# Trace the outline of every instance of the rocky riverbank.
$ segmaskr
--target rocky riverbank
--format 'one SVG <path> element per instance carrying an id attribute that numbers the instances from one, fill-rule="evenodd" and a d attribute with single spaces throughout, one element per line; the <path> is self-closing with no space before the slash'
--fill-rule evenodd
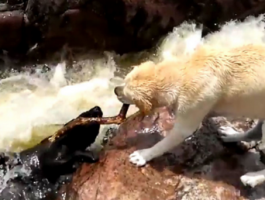
<path id="1" fill-rule="evenodd" d="M 224 145 L 217 137 L 217 129 L 219 125 L 224 125 L 232 126 L 241 131 L 246 130 L 256 123 L 251 120 L 237 120 L 230 122 L 221 117 L 210 119 L 206 119 L 198 131 L 182 145 L 170 153 L 152 162 L 143 168 L 138 168 L 129 163 L 128 158 L 130 153 L 139 148 L 145 148 L 150 146 L 164 137 L 165 130 L 169 129 L 172 125 L 174 117 L 169 113 L 167 109 L 163 108 L 159 112 L 148 117 L 144 117 L 138 114 L 131 116 L 118 130 L 117 135 L 107 146 L 104 152 L 102 153 L 100 162 L 95 164 L 84 164 L 78 171 L 73 178 L 72 183 L 64 187 L 61 192 L 67 192 L 60 200 L 66 199 L 77 200 L 111 200 L 115 199 L 120 200 L 180 200 L 204 200 L 208 199 L 217 200 L 262 199 L 265 195 L 264 184 L 253 189 L 243 186 L 240 180 L 240 176 L 249 171 L 255 171 L 265 166 L 259 162 L 259 154 L 252 148 L 250 144 L 238 144 Z M 146 131 L 146 127 L 150 129 L 152 133 Z"/>
<path id="2" fill-rule="evenodd" d="M 56 58 L 60 57 L 62 48 L 69 57 L 89 50 L 108 51 L 114 51 L 118 53 L 123 53 L 139 51 L 153 47 L 159 39 L 172 30 L 172 28 L 187 20 L 191 20 L 204 25 L 204 34 L 217 29 L 219 25 L 226 21 L 233 19 L 243 19 L 247 16 L 252 15 L 257 15 L 265 11 L 265 4 L 263 1 L 247 0 L 242 1 L 230 0 L 178 0 L 174 1 L 170 0 L 135 0 L 131 1 L 127 0 L 94 0 L 90 1 L 78 0 L 71 1 L 61 0 L 10 0 L 0 2 L 0 31 L 1 35 L 0 42 L 0 61 L 6 63 L 11 64 L 22 63 L 31 60 L 35 63 L 47 58 L 51 59 L 51 55 Z M 55 55 L 59 51 L 60 55 Z"/>

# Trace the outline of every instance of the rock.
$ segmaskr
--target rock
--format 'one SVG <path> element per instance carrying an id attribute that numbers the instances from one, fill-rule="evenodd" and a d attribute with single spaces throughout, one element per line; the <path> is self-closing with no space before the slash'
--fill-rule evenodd
<path id="1" fill-rule="evenodd" d="M 11 11 L 13 12 L 8 11 L 6 12 L 4 12 L 0 13 L 0 28 L 1 36 L 0 45 L 1 49 L 5 49 L 10 50 L 16 47 L 20 44 L 22 38 L 22 34 L 21 32 L 23 29 L 23 12 L 19 11 Z"/>
<path id="2" fill-rule="evenodd" d="M 204 34 L 218 29 L 217 25 L 231 19 L 243 19 L 250 15 L 257 15 L 265 12 L 265 4 L 263 1 L 247 0 L 242 1 L 232 0 L 178 0 L 174 1 L 170 0 L 92 0 L 88 1 L 82 0 L 69 1 L 65 0 L 10 0 L 5 3 L 0 3 L 0 28 L 1 32 L 0 45 L 0 49 L 8 52 L 2 52 L 2 62 L 6 62 L 7 57 L 18 60 L 20 62 L 29 60 L 40 61 L 48 57 L 51 61 L 51 54 L 55 58 L 60 59 L 62 49 L 66 50 L 67 54 L 77 55 L 88 50 L 111 51 L 115 51 L 119 53 L 135 52 L 153 47 L 159 39 L 181 23 L 186 20 L 191 20 L 204 25 Z M 54 54 L 59 51 L 60 55 Z"/>
<path id="3" fill-rule="evenodd" d="M 75 200 L 146 200 L 181 200 L 228 200 L 258 199 L 265 195 L 264 185 L 262 185 L 250 190 L 241 184 L 239 177 L 248 171 L 255 171 L 264 167 L 259 161 L 259 154 L 252 150 L 249 151 L 250 147 L 240 143 L 224 144 L 217 138 L 217 127 L 224 124 L 235 127 L 238 130 L 246 130 L 256 123 L 251 120 L 235 120 L 230 122 L 222 117 L 211 119 L 205 119 L 200 128 L 193 136 L 189 138 L 180 146 L 169 153 L 151 162 L 146 166 L 142 168 L 138 168 L 129 163 L 128 156 L 136 149 L 146 148 L 158 141 L 165 135 L 165 130 L 171 129 L 174 118 L 166 108 L 162 108 L 157 110 L 154 114 L 144 117 L 137 113 L 128 118 L 126 122 L 122 124 L 118 130 L 117 135 L 109 142 L 101 156 L 100 162 L 95 164 L 84 164 L 74 176 L 72 183 L 64 187 L 58 200 L 64 200 L 68 199 Z"/>

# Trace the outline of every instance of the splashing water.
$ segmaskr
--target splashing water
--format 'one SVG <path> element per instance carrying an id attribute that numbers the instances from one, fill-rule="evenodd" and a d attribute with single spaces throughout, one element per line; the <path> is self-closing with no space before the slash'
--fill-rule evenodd
<path id="1" fill-rule="evenodd" d="M 0 117 L 0 125 L 1 129 L 0 140 L 0 148 L 7 150 L 16 151 L 20 150 L 34 144 L 38 141 L 51 134 L 63 124 L 87 110 L 96 105 L 100 106 L 104 112 L 104 116 L 111 116 L 117 114 L 122 104 L 116 98 L 113 91 L 114 85 L 113 81 L 121 82 L 121 79 L 113 77 L 116 67 L 113 59 L 110 57 L 101 59 L 96 62 L 87 61 L 80 71 L 75 73 L 75 79 L 71 72 L 66 75 L 65 63 L 59 63 L 53 70 L 51 78 L 49 80 L 47 73 L 42 74 L 39 69 L 33 74 L 24 73 L 15 75 L 10 75 L 10 77 L 0 81 L 0 113 L 3 113 Z M 72 83 L 65 77 L 67 75 L 73 78 Z"/>
<path id="2" fill-rule="evenodd" d="M 71 70 L 66 71 L 64 63 L 60 63 L 49 72 L 44 73 L 38 68 L 34 74 L 26 72 L 20 73 L 10 73 L 8 77 L 0 81 L 0 125 L 1 129 L 0 140 L 0 148 L 5 150 L 16 151 L 26 148 L 34 144 L 41 139 L 51 134 L 63 124 L 85 111 L 96 105 L 100 106 L 104 112 L 104 116 L 112 116 L 117 114 L 121 106 L 113 91 L 114 87 L 122 83 L 122 79 L 113 75 L 117 67 L 112 56 L 109 55 L 104 58 L 98 59 L 93 61 L 89 60 L 82 61 L 83 65 L 79 71 Z M 154 60 L 163 60 L 175 57 L 179 59 L 185 55 L 192 53 L 195 48 L 199 45 L 205 45 L 214 47 L 231 48 L 240 45 L 252 43 L 264 43 L 265 32 L 264 31 L 265 25 L 263 21 L 263 15 L 257 18 L 251 17 L 244 22 L 240 23 L 232 21 L 224 25 L 220 31 L 212 34 L 203 39 L 201 37 L 202 29 L 195 29 L 195 24 L 184 23 L 175 29 L 166 37 L 157 50 Z M 132 113 L 136 111 L 135 106 L 128 114 Z"/>
<path id="3" fill-rule="evenodd" d="M 265 26 L 264 19 L 264 15 L 260 15 L 259 17 L 248 17 L 245 21 L 240 23 L 235 21 L 231 21 L 222 26 L 219 32 L 212 33 L 204 38 L 201 37 L 202 33 L 202 29 L 196 28 L 195 24 L 189 24 L 185 22 L 178 27 L 175 27 L 173 31 L 165 38 L 161 45 L 158 49 L 158 56 L 160 60 L 169 59 L 173 57 L 180 59 L 183 55 L 191 54 L 198 45 L 209 46 L 211 47 L 227 49 L 247 44 L 258 44 L 265 43 L 265 32 L 264 30 Z"/>

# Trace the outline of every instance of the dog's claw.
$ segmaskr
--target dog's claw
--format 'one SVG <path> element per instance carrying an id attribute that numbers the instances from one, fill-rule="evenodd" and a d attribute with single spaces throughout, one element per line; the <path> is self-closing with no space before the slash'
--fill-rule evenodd
<path id="1" fill-rule="evenodd" d="M 240 177 L 241 182 L 246 186 L 251 186 L 253 188 L 258 185 L 264 182 L 265 180 L 265 175 L 263 174 L 258 173 L 260 172 L 250 172 Z"/>
<path id="2" fill-rule="evenodd" d="M 130 153 L 129 159 L 131 163 L 136 164 L 134 165 L 141 167 L 139 166 L 143 166 L 146 165 L 146 161 L 147 162 L 143 156 L 141 155 L 140 151 L 137 151 L 133 152 L 131 155 Z"/>
<path id="3" fill-rule="evenodd" d="M 223 126 L 218 129 L 219 134 L 219 138 L 223 140 L 225 142 L 236 142 L 240 141 L 239 137 L 241 133 L 240 133 L 231 127 L 230 127 Z"/>

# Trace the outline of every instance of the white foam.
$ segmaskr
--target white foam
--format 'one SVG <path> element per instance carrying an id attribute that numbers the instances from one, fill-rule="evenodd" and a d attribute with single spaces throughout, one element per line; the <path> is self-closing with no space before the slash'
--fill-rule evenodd
<path id="1" fill-rule="evenodd" d="M 122 104 L 117 99 L 113 91 L 115 85 L 110 81 L 114 78 L 115 65 L 114 61 L 107 58 L 102 60 L 93 66 L 88 66 L 80 72 L 80 79 L 85 79 L 82 75 L 88 75 L 83 70 L 91 71 L 95 74 L 87 78 L 87 81 L 81 82 L 76 81 L 74 84 L 67 84 L 65 77 L 65 68 L 64 63 L 60 63 L 55 67 L 53 75 L 49 81 L 45 76 L 37 75 L 32 75 L 22 74 L 7 78 L 0 82 L 0 114 L 0 125 L 1 129 L 0 138 L 0 148 L 8 150 L 19 150 L 23 147 L 23 143 L 29 142 L 32 138 L 37 136 L 31 134 L 43 134 L 37 137 L 44 137 L 52 134 L 44 129 L 42 133 L 37 133 L 33 131 L 34 127 L 52 124 L 62 124 L 70 120 L 78 115 L 82 112 L 87 110 L 96 105 L 100 106 L 104 112 L 104 116 L 111 116 L 117 114 Z M 14 86 L 17 90 L 13 91 Z M 31 87 L 33 82 L 34 88 Z"/>
<path id="2" fill-rule="evenodd" d="M 204 45 L 214 47 L 226 48 L 226 49 L 235 47 L 246 44 L 257 44 L 265 42 L 265 33 L 264 29 L 265 27 L 264 18 L 263 14 L 258 17 L 248 17 L 244 22 L 240 22 L 232 21 L 228 22 L 223 26 L 219 32 L 215 32 L 209 35 L 205 38 L 201 37 L 202 30 L 200 28 L 196 28 L 195 24 L 190 24 L 185 22 L 179 26 L 174 28 L 174 29 L 164 40 L 159 48 L 158 52 L 158 56 L 161 59 L 168 59 L 173 56 L 180 59 L 184 55 L 191 54 L 198 45 Z"/>

